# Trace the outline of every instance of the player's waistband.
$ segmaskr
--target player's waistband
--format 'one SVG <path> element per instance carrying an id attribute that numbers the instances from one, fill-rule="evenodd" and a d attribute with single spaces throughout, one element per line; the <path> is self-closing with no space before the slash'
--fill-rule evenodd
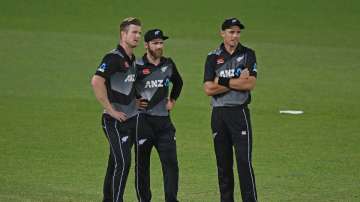
<path id="1" fill-rule="evenodd" d="M 213 106 L 212 108 L 217 110 L 217 109 L 221 110 L 222 109 L 227 109 L 225 110 L 230 109 L 236 110 L 237 109 L 243 110 L 241 109 L 246 109 L 248 108 L 248 104 L 241 104 L 243 105 L 228 106 Z"/>

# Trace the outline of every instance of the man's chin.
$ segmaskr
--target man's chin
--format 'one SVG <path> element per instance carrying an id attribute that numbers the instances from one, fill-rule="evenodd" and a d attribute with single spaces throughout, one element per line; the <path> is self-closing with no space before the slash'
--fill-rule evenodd
<path id="1" fill-rule="evenodd" d="M 230 45 L 228 46 L 233 47 L 235 47 L 239 44 L 234 42 L 233 42 L 228 44 Z"/>
<path id="2" fill-rule="evenodd" d="M 158 58 L 162 57 L 162 52 L 158 52 L 150 51 L 150 55 L 154 58 Z"/>
<path id="3" fill-rule="evenodd" d="M 160 51 L 156 53 L 156 55 L 158 58 L 162 57 L 163 53 L 164 52 Z"/>
<path id="4" fill-rule="evenodd" d="M 138 46 L 139 44 L 139 42 L 131 42 L 133 43 L 128 43 L 129 47 L 134 48 Z"/>
<path id="5" fill-rule="evenodd" d="M 137 44 L 130 44 L 131 49 L 132 48 L 135 48 L 139 45 Z"/>

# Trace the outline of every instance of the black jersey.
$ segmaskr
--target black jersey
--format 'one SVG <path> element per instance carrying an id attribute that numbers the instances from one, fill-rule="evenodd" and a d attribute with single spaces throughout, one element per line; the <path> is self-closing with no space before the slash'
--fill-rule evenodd
<path id="1" fill-rule="evenodd" d="M 166 108 L 166 104 L 168 99 L 169 89 L 170 82 L 172 84 L 172 89 L 170 94 L 170 98 L 175 100 L 179 97 L 182 87 L 183 82 L 181 77 L 177 70 L 175 63 L 169 58 L 162 57 L 158 66 L 151 64 L 147 59 L 145 54 L 142 58 L 136 61 L 137 73 L 136 90 L 139 96 L 147 100 L 148 100 L 148 107 L 142 112 L 150 115 L 159 116 L 168 116 L 168 112 Z"/>
<path id="2" fill-rule="evenodd" d="M 123 112 L 127 115 L 128 119 L 129 118 L 137 114 L 137 111 L 135 99 L 135 89 L 134 84 L 136 77 L 136 73 L 135 58 L 133 55 L 131 58 L 126 54 L 124 49 L 118 44 L 117 48 L 111 51 L 105 55 L 95 74 L 105 78 L 105 86 L 106 84 L 108 98 L 115 110 Z"/>
<path id="3" fill-rule="evenodd" d="M 251 76 L 257 76 L 257 68 L 255 52 L 248 48 L 239 44 L 233 54 L 229 54 L 225 49 L 222 43 L 221 46 L 208 54 L 205 65 L 204 78 L 204 82 L 209 81 L 214 81 L 215 77 L 235 78 L 239 77 L 243 69 L 248 68 Z M 250 91 L 242 91 L 231 89 L 230 91 L 220 94 L 212 96 L 211 107 L 227 107 L 245 105 L 250 103 L 251 99 Z"/>

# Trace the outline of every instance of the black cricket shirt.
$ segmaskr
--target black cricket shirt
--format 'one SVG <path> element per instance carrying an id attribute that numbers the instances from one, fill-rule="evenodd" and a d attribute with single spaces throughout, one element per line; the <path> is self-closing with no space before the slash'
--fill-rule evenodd
<path id="1" fill-rule="evenodd" d="M 157 66 L 149 62 L 145 54 L 142 58 L 136 61 L 137 73 L 136 90 L 140 97 L 144 98 L 149 101 L 147 109 L 142 112 L 150 115 L 159 116 L 168 116 L 168 112 L 166 106 L 167 101 L 169 92 L 169 86 L 172 82 L 172 89 L 170 95 L 170 99 L 176 100 L 179 96 L 181 92 L 183 83 L 182 79 L 177 69 L 175 64 L 171 58 L 161 57 L 160 62 Z"/>
<path id="2" fill-rule="evenodd" d="M 215 77 L 235 78 L 239 77 L 243 69 L 248 68 L 250 75 L 257 77 L 257 66 L 255 52 L 251 49 L 244 46 L 239 43 L 233 54 L 228 53 L 225 48 L 223 42 L 218 48 L 208 54 L 205 64 L 204 77 L 204 82 L 209 81 L 214 81 Z M 245 105 L 249 104 L 251 100 L 251 96 L 250 91 L 242 91 L 231 89 L 230 91 L 220 94 L 212 96 L 211 105 L 213 107 L 228 107 Z"/>
<path id="3" fill-rule="evenodd" d="M 95 73 L 95 74 L 104 78 L 107 91 L 108 98 L 115 110 L 123 112 L 130 118 L 136 115 L 137 111 L 135 99 L 135 88 L 134 84 L 136 77 L 135 55 L 128 56 L 122 46 L 118 45 L 116 48 L 104 56 L 100 64 Z"/>

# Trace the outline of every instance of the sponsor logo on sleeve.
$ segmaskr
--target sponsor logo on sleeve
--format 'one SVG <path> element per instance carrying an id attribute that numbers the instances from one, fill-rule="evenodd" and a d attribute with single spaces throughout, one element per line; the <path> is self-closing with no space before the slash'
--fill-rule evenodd
<path id="1" fill-rule="evenodd" d="M 106 63 L 102 63 L 98 68 L 97 70 L 100 72 L 105 72 L 105 71 L 107 68 L 107 64 Z"/>

